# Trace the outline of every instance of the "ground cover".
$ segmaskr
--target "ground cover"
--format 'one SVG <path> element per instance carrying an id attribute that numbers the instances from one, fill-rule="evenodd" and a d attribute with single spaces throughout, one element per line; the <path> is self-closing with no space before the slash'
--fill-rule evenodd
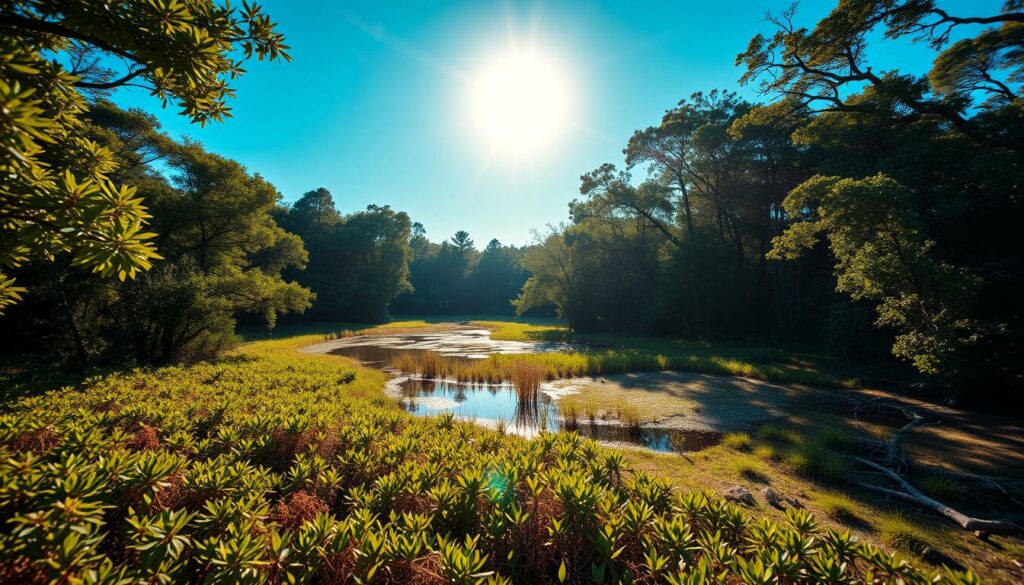
<path id="1" fill-rule="evenodd" d="M 298 353 L 316 337 L 250 343 L 217 362 L 110 375 L 57 391 L 4 404 L 0 424 L 0 514 L 6 529 L 0 538 L 0 573 L 7 581 L 108 583 L 172 580 L 216 582 L 580 582 L 701 582 L 715 575 L 734 581 L 878 580 L 975 582 L 974 575 L 924 569 L 794 510 L 778 521 L 767 521 L 700 491 L 681 490 L 666 479 L 628 468 L 620 452 L 604 449 L 573 434 L 546 435 L 530 442 L 443 417 L 419 420 L 400 411 L 383 393 L 384 375 L 339 357 Z"/>

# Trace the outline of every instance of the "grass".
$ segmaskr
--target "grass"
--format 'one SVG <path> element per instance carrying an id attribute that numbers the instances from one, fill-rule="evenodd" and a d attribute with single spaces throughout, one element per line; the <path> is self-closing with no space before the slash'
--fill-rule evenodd
<path id="1" fill-rule="evenodd" d="M 744 479 L 757 483 L 765 484 L 770 483 L 768 467 L 764 462 L 756 458 L 740 456 L 731 460 L 732 469 L 738 475 Z"/>
<path id="2" fill-rule="evenodd" d="M 536 355 L 501 356 L 506 359 L 532 361 L 544 366 L 550 379 L 575 375 L 603 375 L 640 371 L 677 370 L 740 376 L 769 381 L 841 388 L 857 387 L 858 383 L 854 378 L 831 375 L 819 364 L 805 358 L 798 358 L 780 349 L 769 349 L 762 345 L 720 344 L 682 340 L 668 337 L 609 334 L 575 333 L 566 326 L 547 322 L 531 322 L 477 319 L 467 321 L 470 325 L 490 329 L 493 339 L 513 341 L 557 341 L 588 346 L 588 350 Z M 398 322 L 421 327 L 436 326 L 438 321 L 417 320 Z M 362 332 L 385 332 L 381 327 Z"/>
<path id="3" fill-rule="evenodd" d="M 819 443 L 813 441 L 802 444 L 782 455 L 782 461 L 792 468 L 800 475 L 828 484 L 834 485 L 844 480 L 848 470 L 847 462 L 842 456 L 833 452 Z"/>
<path id="4" fill-rule="evenodd" d="M 799 433 L 792 429 L 783 428 L 774 424 L 765 424 L 757 429 L 757 437 L 762 440 L 776 442 L 791 445 L 800 443 L 803 439 Z"/>
<path id="5" fill-rule="evenodd" d="M 915 478 L 915 486 L 922 490 L 926 494 L 943 502 L 958 501 L 964 500 L 969 494 L 967 487 L 961 483 L 947 477 L 933 474 L 925 474 L 918 478 Z"/>
<path id="6" fill-rule="evenodd" d="M 752 450 L 752 440 L 749 434 L 741 432 L 739 433 L 729 433 L 724 436 L 722 442 L 723 445 L 731 449 L 739 451 L 748 452 Z"/>
<path id="7" fill-rule="evenodd" d="M 740 376 L 769 381 L 841 388 L 849 388 L 858 386 L 856 379 L 828 374 L 823 366 L 812 359 L 798 358 L 780 349 L 769 349 L 762 345 L 716 344 L 665 337 L 613 334 L 581 334 L 549 319 L 526 319 L 513 321 L 506 317 L 483 319 L 468 315 L 410 318 L 379 325 L 334 322 L 285 324 L 273 331 L 255 327 L 242 333 L 246 339 L 271 339 L 311 333 L 341 337 L 451 329 L 462 323 L 492 330 L 492 339 L 514 341 L 559 341 L 586 346 L 585 350 L 543 354 L 494 356 L 459 375 L 461 380 L 498 381 L 508 361 L 523 361 L 544 367 L 546 379 L 589 375 L 607 375 L 626 372 L 672 370 Z"/>
<path id="8" fill-rule="evenodd" d="M 926 537 L 920 529 L 903 515 L 899 513 L 894 513 L 883 516 L 875 525 L 882 541 L 888 546 L 894 549 L 905 552 L 918 553 L 927 546 Z"/>
<path id="9" fill-rule="evenodd" d="M 861 507 L 857 502 L 848 496 L 838 491 L 828 491 L 820 494 L 815 497 L 815 504 L 830 517 L 844 524 L 857 524 L 863 522 L 860 511 Z"/>

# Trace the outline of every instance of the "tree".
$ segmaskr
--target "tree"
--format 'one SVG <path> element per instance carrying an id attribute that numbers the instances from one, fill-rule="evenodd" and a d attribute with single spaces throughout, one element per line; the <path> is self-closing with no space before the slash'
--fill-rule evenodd
<path id="1" fill-rule="evenodd" d="M 451 239 L 451 243 L 455 246 L 459 253 L 463 255 L 474 248 L 474 243 L 467 232 L 463 230 L 458 230 Z"/>
<path id="2" fill-rule="evenodd" d="M 158 364 L 210 357 L 234 340 L 235 317 L 246 313 L 256 315 L 272 326 L 279 314 L 304 311 L 313 299 L 309 290 L 282 278 L 282 270 L 303 268 L 308 256 L 300 238 L 277 227 L 271 215 L 280 197 L 275 187 L 236 162 L 208 152 L 196 142 L 177 143 L 162 132 L 154 118 L 137 111 L 123 111 L 106 102 L 97 102 L 83 120 L 88 123 L 82 132 L 115 156 L 118 165 L 114 177 L 134 183 L 150 203 L 152 229 L 165 259 L 144 274 L 125 282 L 100 281 L 71 270 L 66 259 L 58 258 L 62 269 L 53 271 L 31 266 L 20 267 L 18 274 L 34 284 L 36 292 L 28 303 L 42 332 L 57 331 L 56 340 L 71 339 L 74 349 L 68 353 L 81 361 L 107 353 L 116 358 L 131 356 L 137 364 Z"/>
<path id="3" fill-rule="evenodd" d="M 234 94 L 229 82 L 244 73 L 238 58 L 288 59 L 286 44 L 267 16 L 253 4 L 238 8 L 208 0 L 166 4 L 139 2 L 98 3 L 87 0 L 8 1 L 0 10 L 0 106 L 6 114 L 0 118 L 0 265 L 4 270 L 67 253 L 74 264 L 105 276 L 132 278 L 159 256 L 144 225 L 150 216 L 135 188 L 110 180 L 118 164 L 113 154 L 88 137 L 82 116 L 89 106 L 84 92 L 103 92 L 129 85 L 147 87 L 165 106 L 173 101 L 195 122 L 203 123 L 230 115 L 225 101 Z M 19 299 L 23 289 L 0 271 L 0 312 Z M 112 63 L 124 63 L 121 72 L 108 69 Z"/>
<path id="4" fill-rule="evenodd" d="M 319 247 L 326 234 L 341 222 L 341 217 L 336 209 L 330 192 L 325 188 L 321 187 L 303 194 L 292 206 L 289 215 L 291 223 L 290 228 L 298 233 L 304 234 L 304 241 L 311 247 Z"/>
<path id="5" fill-rule="evenodd" d="M 312 289 L 319 299 L 312 311 L 316 317 L 328 319 L 344 319 L 362 322 L 381 322 L 389 317 L 388 306 L 395 297 L 410 290 L 409 265 L 412 255 L 411 243 L 412 225 L 406 213 L 393 211 L 389 206 L 369 205 L 365 211 L 342 217 L 329 212 L 323 215 L 331 220 L 323 222 L 309 221 L 312 200 L 326 201 L 322 194 L 312 190 L 291 207 L 283 223 L 293 229 L 304 240 L 313 241 L 320 229 L 320 244 L 312 248 L 308 266 L 305 271 L 293 273 L 299 281 Z M 333 210 L 333 203 L 328 206 L 324 203 L 319 208 Z"/>
<path id="6" fill-rule="evenodd" d="M 794 26 L 795 4 L 781 15 L 769 16 L 777 31 L 770 37 L 757 34 L 736 61 L 746 67 L 741 83 L 758 82 L 761 92 L 781 96 L 795 107 L 806 107 L 818 112 L 872 112 L 873 104 L 859 99 L 857 89 L 866 86 L 898 104 L 887 123 L 903 123 L 923 118 L 939 119 L 979 144 L 1021 150 L 1021 124 L 967 113 L 976 99 L 984 100 L 989 107 L 1009 106 L 1018 100 L 1020 89 L 1011 86 L 1024 80 L 1024 60 L 1020 59 L 1022 40 L 1020 29 L 1024 16 L 1020 1 L 1007 1 L 999 14 L 955 16 L 937 7 L 935 0 L 841 0 L 836 8 L 811 30 Z M 929 43 L 935 51 L 947 46 L 954 29 L 971 24 L 998 25 L 950 45 L 938 55 L 928 76 L 921 78 L 893 71 L 876 74 L 866 60 L 867 36 L 880 27 L 888 38 L 907 37 Z"/>
<path id="7" fill-rule="evenodd" d="M 530 309 L 550 303 L 555 305 L 559 315 L 568 319 L 571 325 L 574 321 L 573 314 L 577 291 L 575 283 L 571 252 L 561 229 L 551 228 L 550 233 L 543 237 L 539 234 L 535 234 L 536 244 L 524 254 L 523 266 L 532 273 L 524 285 L 520 294 L 513 302 L 517 315 L 522 315 Z"/>
<path id="8" fill-rule="evenodd" d="M 970 301 L 980 282 L 964 270 L 934 259 L 929 252 L 935 244 L 924 236 L 921 224 L 910 208 L 912 192 L 890 178 L 880 174 L 862 180 L 816 176 L 792 191 L 785 200 L 785 207 L 791 217 L 803 217 L 775 240 L 770 258 L 792 259 L 814 244 L 818 233 L 824 233 L 836 258 L 837 290 L 848 293 L 855 299 L 878 300 L 876 324 L 895 328 L 899 331 L 893 348 L 894 355 L 911 361 L 918 370 L 926 374 L 953 373 L 956 367 L 951 363 L 964 346 L 976 343 L 982 330 L 970 316 Z"/>

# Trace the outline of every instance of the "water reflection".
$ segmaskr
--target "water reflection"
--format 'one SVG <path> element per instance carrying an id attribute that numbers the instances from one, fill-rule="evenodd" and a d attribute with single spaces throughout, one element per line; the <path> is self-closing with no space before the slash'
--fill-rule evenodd
<path id="1" fill-rule="evenodd" d="M 706 431 L 689 431 L 653 428 L 632 428 L 603 421 L 591 421 L 572 423 L 559 420 L 556 403 L 545 392 L 538 392 L 521 400 L 512 384 L 474 384 L 445 381 L 411 379 L 402 384 L 403 408 L 418 416 L 433 416 L 445 412 L 451 412 L 458 418 L 470 420 L 492 427 L 502 424 L 508 432 L 525 436 L 533 436 L 542 431 L 571 430 L 598 441 L 635 444 L 657 451 L 668 452 L 696 451 L 718 443 L 721 439 L 721 433 Z"/>

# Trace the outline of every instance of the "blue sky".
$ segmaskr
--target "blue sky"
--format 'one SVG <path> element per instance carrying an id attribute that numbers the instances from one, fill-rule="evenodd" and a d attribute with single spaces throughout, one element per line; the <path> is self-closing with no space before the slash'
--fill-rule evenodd
<path id="1" fill-rule="evenodd" d="M 747 98 L 757 98 L 750 88 L 738 88 L 735 58 L 755 33 L 771 31 L 763 19 L 766 10 L 782 11 L 788 2 L 762 0 L 577 2 L 398 1 L 265 0 L 264 7 L 287 36 L 293 58 L 291 63 L 247 63 L 248 74 L 234 84 L 239 97 L 232 101 L 233 119 L 199 128 L 138 90 L 125 90 L 113 96 L 116 102 L 154 112 L 171 135 L 196 137 L 212 151 L 237 160 L 274 183 L 288 202 L 315 187 L 328 187 L 341 211 L 352 212 L 372 203 L 390 205 L 424 224 L 431 240 L 439 241 L 464 228 L 481 245 L 494 236 L 504 243 L 527 244 L 532 229 L 567 219 L 567 203 L 577 196 L 579 176 L 605 162 L 622 163 L 622 149 L 633 130 L 657 123 L 663 111 L 694 91 L 716 88 L 738 89 Z M 494 155 L 474 132 L 466 111 L 466 79 L 512 40 L 521 43 L 531 39 L 559 68 L 572 88 L 572 121 L 549 148 L 528 160 L 506 160 Z M 925 70 L 932 54 L 925 46 L 888 43 L 868 52 L 875 69 Z M 810 25 L 829 11 L 836 2 L 802 1 L 798 23 Z M 985 6 L 998 11 L 998 0 L 975 2 L 944 2 L 953 9 Z"/>

